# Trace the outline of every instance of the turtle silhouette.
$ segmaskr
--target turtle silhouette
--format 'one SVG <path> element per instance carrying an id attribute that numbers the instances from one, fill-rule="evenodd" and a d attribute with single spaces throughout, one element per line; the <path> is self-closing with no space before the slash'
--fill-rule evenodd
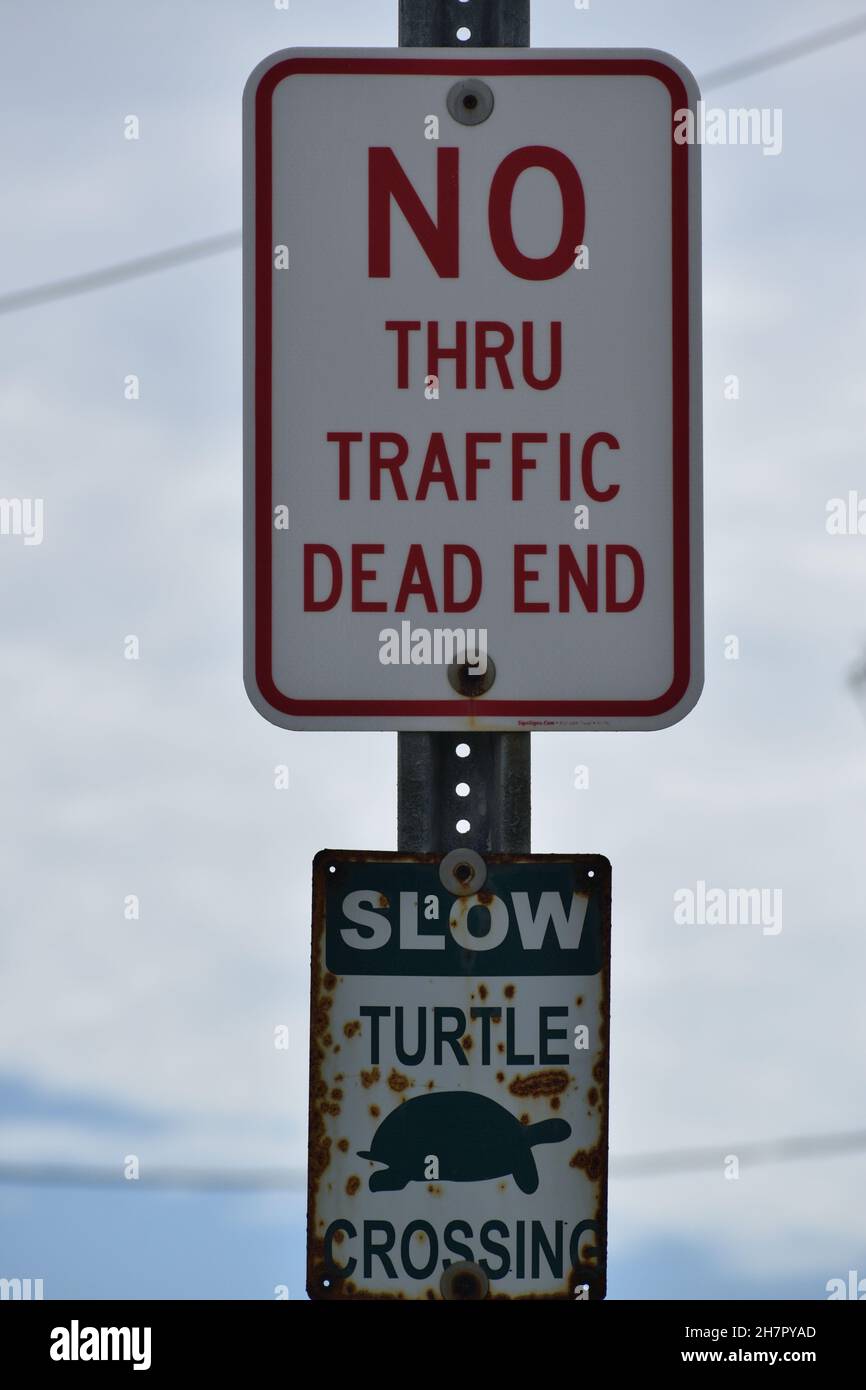
<path id="1" fill-rule="evenodd" d="M 512 1175 L 520 1190 L 529 1195 L 538 1189 L 539 1177 L 532 1149 L 534 1145 L 561 1142 L 571 1135 L 571 1126 L 563 1119 L 549 1119 L 526 1126 L 498 1102 L 480 1094 L 460 1091 L 431 1093 L 406 1101 L 389 1113 L 377 1128 L 369 1151 L 357 1151 L 359 1156 L 388 1166 L 369 1175 L 370 1191 L 401 1191 L 409 1182 L 429 1180 L 425 1171 L 432 1156 L 438 1160 L 438 1178 L 445 1181 L 471 1182 Z"/>

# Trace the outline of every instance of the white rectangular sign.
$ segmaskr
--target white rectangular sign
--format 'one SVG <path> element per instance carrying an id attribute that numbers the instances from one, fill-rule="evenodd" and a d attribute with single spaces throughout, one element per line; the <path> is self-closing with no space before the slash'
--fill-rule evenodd
<path id="1" fill-rule="evenodd" d="M 449 856 L 323 851 L 314 862 L 307 1290 L 313 1299 L 599 1299 L 605 1296 L 611 864 L 600 855 L 549 856 Z M 473 881 L 461 882 L 459 869 L 468 869 Z"/>
<path id="2" fill-rule="evenodd" d="M 254 705 L 273 722 L 298 729 L 658 729 L 682 719 L 698 698 L 703 677 L 701 575 L 699 149 L 681 138 L 699 93 L 690 74 L 675 59 L 653 51 L 447 50 L 283 51 L 256 68 L 245 93 L 246 685 Z"/>

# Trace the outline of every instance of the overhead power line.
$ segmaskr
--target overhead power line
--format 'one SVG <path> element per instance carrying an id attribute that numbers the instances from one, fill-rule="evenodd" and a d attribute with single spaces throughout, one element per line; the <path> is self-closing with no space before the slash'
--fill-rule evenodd
<path id="1" fill-rule="evenodd" d="M 740 78 L 769 70 L 862 35 L 866 32 L 866 16 L 861 16 L 836 24 L 799 39 L 792 40 L 757 54 L 710 71 L 700 81 L 701 87 L 707 90 L 728 84 Z"/>
<path id="2" fill-rule="evenodd" d="M 233 231 L 169 248 L 165 250 L 83 274 L 24 289 L 0 296 L 0 313 L 7 313 L 90 292 L 236 249 L 241 243 L 241 232 Z"/>
<path id="3" fill-rule="evenodd" d="M 0 1163 L 0 1184 L 30 1186 L 131 1188 L 141 1191 L 154 1190 L 227 1191 L 299 1191 L 307 1185 L 304 1171 L 291 1169 L 206 1169 L 142 1166 L 139 1179 L 127 1179 L 120 1167 L 93 1166 L 64 1163 Z"/>
<path id="4" fill-rule="evenodd" d="M 29 1186 L 134 1188 L 139 1191 L 170 1190 L 205 1192 L 248 1192 L 301 1191 L 306 1185 L 306 1173 L 297 1169 L 206 1169 L 142 1166 L 139 1180 L 127 1180 L 117 1165 L 112 1168 L 71 1164 L 18 1163 L 0 1163 L 0 1183 Z M 611 1159 L 611 1174 L 618 1178 L 653 1177 L 682 1172 L 717 1171 L 732 1154 L 743 1164 L 755 1165 L 812 1158 L 831 1158 L 866 1151 L 866 1130 L 834 1134 L 803 1136 L 619 1156 Z"/>
<path id="5" fill-rule="evenodd" d="M 0 295 L 0 315 L 91 292 L 237 249 L 241 244 L 241 231 L 235 230 L 180 245 L 90 272 Z M 701 80 L 702 90 L 706 91 L 731 83 L 739 78 L 763 72 L 857 37 L 866 34 L 866 16 L 860 16 L 710 71 Z"/>
<path id="6" fill-rule="evenodd" d="M 798 1136 L 772 1141 L 752 1141 L 721 1146 L 696 1148 L 621 1156 L 611 1160 L 611 1172 L 618 1177 L 649 1177 L 681 1172 L 718 1170 L 729 1156 L 735 1156 L 742 1164 L 755 1165 L 809 1158 L 833 1157 L 866 1151 L 866 1130 L 835 1134 Z"/>

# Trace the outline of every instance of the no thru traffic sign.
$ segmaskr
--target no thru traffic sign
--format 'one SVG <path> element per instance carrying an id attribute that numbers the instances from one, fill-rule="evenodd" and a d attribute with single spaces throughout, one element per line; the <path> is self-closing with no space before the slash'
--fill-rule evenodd
<path id="1" fill-rule="evenodd" d="M 308 1292 L 313 1299 L 500 1297 L 602 1298 L 605 1290 L 610 909 L 610 865 L 602 856 L 480 856 L 458 849 L 445 856 L 323 851 L 314 863 L 310 1090 Z"/>
<path id="2" fill-rule="evenodd" d="M 699 149 L 674 138 L 698 96 L 692 77 L 675 59 L 649 51 L 291 51 L 271 56 L 250 78 L 245 98 L 246 684 L 255 706 L 285 727 L 440 729 L 655 728 L 681 719 L 698 697 L 702 680 L 699 311 Z"/>

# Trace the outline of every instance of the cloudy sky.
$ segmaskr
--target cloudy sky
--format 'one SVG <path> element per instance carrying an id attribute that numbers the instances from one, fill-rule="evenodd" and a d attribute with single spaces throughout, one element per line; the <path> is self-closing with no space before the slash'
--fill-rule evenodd
<path id="1" fill-rule="evenodd" d="M 147 1166 L 302 1169 L 304 1163 L 310 863 L 324 845 L 387 850 L 395 845 L 395 735 L 288 734 L 267 725 L 248 703 L 241 681 L 241 458 L 240 255 L 235 253 L 0 318 L 1 494 L 45 499 L 44 543 L 0 535 L 4 598 L 0 978 L 0 1166 L 73 1162 L 110 1168 L 137 1154 L 143 1181 L 101 1191 L 0 1184 L 0 1276 L 44 1277 L 46 1296 L 270 1297 L 277 1282 L 303 1298 L 303 1195 L 169 1195 L 147 1190 Z M 783 150 L 775 159 L 755 147 L 706 148 L 703 164 L 707 679 L 701 704 L 681 726 L 655 734 L 533 736 L 534 850 L 605 852 L 615 868 L 611 1135 L 612 1157 L 701 1145 L 718 1150 L 719 1163 L 691 1176 L 613 1177 L 610 1194 L 611 1296 L 822 1297 L 828 1279 L 866 1270 L 863 1154 L 750 1166 L 727 1182 L 722 1158 L 758 1140 L 865 1128 L 866 716 L 846 678 L 866 647 L 866 537 L 827 534 L 827 501 L 866 487 L 862 139 L 866 35 L 705 93 L 714 104 L 782 108 Z M 240 94 L 250 69 L 279 47 L 396 44 L 396 0 L 292 0 L 287 14 L 268 0 L 90 0 L 78 5 L 3 0 L 0 162 L 6 194 L 0 295 L 240 226 Z M 677 2 L 533 0 L 533 41 L 538 47 L 645 46 L 672 51 L 700 77 L 725 64 L 858 14 L 854 0 Z M 783 891 L 783 930 L 677 925 L 672 895 L 696 883 Z M 590 790 L 574 790 L 574 765 L 590 766 Z M 274 1026 L 290 1027 L 290 1051 L 273 1049 Z M 124 117 L 139 116 L 141 139 L 123 139 Z M 289 765 L 290 789 L 274 790 L 275 765 Z M 140 376 L 140 400 L 124 399 L 127 374 Z M 140 661 L 123 659 L 127 636 L 139 637 Z M 740 377 L 740 399 L 724 399 L 727 375 Z M 125 919 L 124 900 L 139 896 L 140 920 Z M 739 660 L 724 657 L 729 636 L 739 638 Z"/>

